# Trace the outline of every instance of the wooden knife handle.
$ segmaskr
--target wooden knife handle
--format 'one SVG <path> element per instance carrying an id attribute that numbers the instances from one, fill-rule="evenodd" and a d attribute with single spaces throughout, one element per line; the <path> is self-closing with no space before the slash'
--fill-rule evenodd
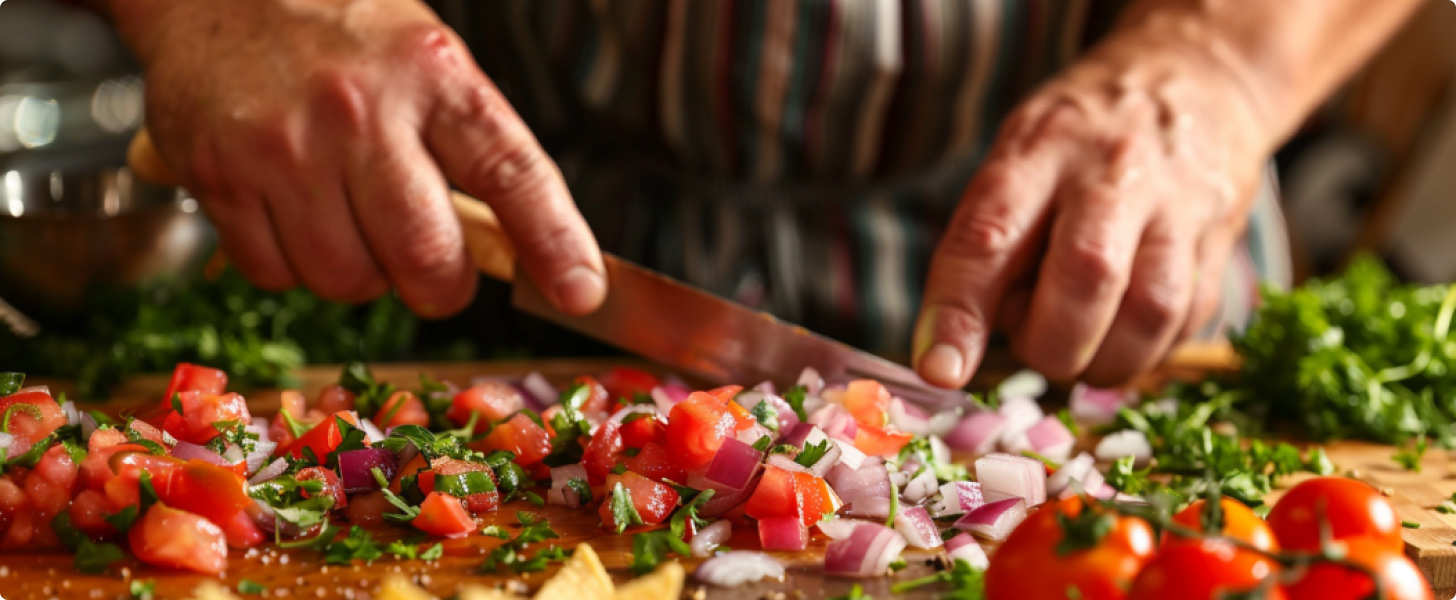
<path id="1" fill-rule="evenodd" d="M 514 281 L 516 253 L 512 242 L 495 214 L 484 202 L 465 194 L 452 191 L 452 201 L 462 227 L 462 231 L 468 254 L 479 270 L 488 276 L 501 281 L 510 282 Z M 146 129 L 141 129 L 133 138 L 128 151 L 128 163 L 133 173 L 143 180 L 161 185 L 180 185 L 180 180 L 162 160 L 155 148 Z"/>

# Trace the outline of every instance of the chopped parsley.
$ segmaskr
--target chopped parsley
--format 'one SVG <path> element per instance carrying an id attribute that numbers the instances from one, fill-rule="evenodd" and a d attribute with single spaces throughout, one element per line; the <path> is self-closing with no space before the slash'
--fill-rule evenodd
<path id="1" fill-rule="evenodd" d="M 1415 443 L 1412 448 L 1399 450 L 1392 456 L 1392 460 L 1408 471 L 1421 472 L 1421 460 L 1427 448 L 1427 442 L 1425 438 L 1421 436 Z"/>
<path id="2" fill-rule="evenodd" d="M 773 438 L 768 435 L 763 435 L 751 446 L 756 450 L 760 452 L 764 452 L 768 450 L 772 444 Z"/>
<path id="3" fill-rule="evenodd" d="M 481 534 L 488 537 L 493 537 L 504 540 L 509 539 L 510 535 L 508 531 L 497 525 L 491 525 L 481 529 Z"/>
<path id="4" fill-rule="evenodd" d="M 586 504 L 593 501 L 593 496 L 591 488 L 586 480 L 579 478 L 574 478 L 567 481 L 566 487 L 576 492 L 579 498 L 579 504 Z"/>
<path id="5" fill-rule="evenodd" d="M 238 582 L 236 589 L 238 593 L 250 595 L 261 595 L 268 591 L 267 587 L 260 583 L 244 578 Z"/>
<path id="6" fill-rule="evenodd" d="M 782 397 L 794 412 L 801 423 L 809 421 L 804 405 L 807 393 L 807 389 L 802 385 L 796 385 L 785 392 Z"/>
<path id="7" fill-rule="evenodd" d="M 816 444 L 807 444 L 795 459 L 796 464 L 806 467 L 811 467 L 823 457 L 828 452 L 831 442 L 827 438 Z"/>
<path id="8" fill-rule="evenodd" d="M 570 554 L 558 547 L 551 546 L 528 557 L 525 551 L 527 545 L 551 539 L 559 539 L 559 534 L 552 529 L 548 521 L 525 511 L 517 511 L 516 517 L 523 530 L 514 539 L 507 541 L 491 551 L 480 568 L 480 573 L 495 573 L 503 566 L 516 573 L 537 572 L 544 570 L 548 564 L 565 560 Z"/>
<path id="9" fill-rule="evenodd" d="M 639 526 L 645 523 L 636 509 L 630 494 L 621 483 L 617 482 L 610 494 L 609 501 L 609 507 L 611 512 L 616 533 L 621 534 L 630 526 Z"/>
<path id="10" fill-rule="evenodd" d="M 388 489 L 387 481 L 380 469 L 376 467 L 371 470 L 376 482 L 380 484 L 382 492 L 388 502 L 400 511 L 399 513 L 388 513 L 384 515 L 385 519 L 400 522 L 408 522 L 419 516 L 421 508 L 409 504 Z"/>
<path id="11" fill-rule="evenodd" d="M 771 431 L 777 432 L 780 427 L 777 409 L 775 408 L 765 400 L 760 402 L 751 409 L 750 413 L 758 423 Z"/>

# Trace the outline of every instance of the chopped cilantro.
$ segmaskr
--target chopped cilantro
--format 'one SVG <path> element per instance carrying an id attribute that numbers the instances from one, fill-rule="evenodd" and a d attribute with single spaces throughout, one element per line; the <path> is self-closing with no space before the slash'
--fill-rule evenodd
<path id="1" fill-rule="evenodd" d="M 524 494 L 525 499 L 530 503 L 538 507 L 544 507 L 545 503 L 544 499 L 536 493 L 527 490 Z"/>
<path id="2" fill-rule="evenodd" d="M 357 559 L 369 563 L 383 556 L 383 551 L 368 531 L 358 526 L 352 526 L 345 538 L 329 543 L 323 550 L 325 564 L 348 564 Z"/>
<path id="3" fill-rule="evenodd" d="M 749 413 L 756 419 L 758 423 L 771 431 L 778 431 L 780 427 L 777 410 L 765 400 L 758 403 Z"/>
<path id="4" fill-rule="evenodd" d="M 751 447 L 760 452 L 764 452 L 768 450 L 772 443 L 772 436 L 764 435 L 757 440 Z"/>
<path id="5" fill-rule="evenodd" d="M 408 522 L 419 516 L 421 510 L 416 506 L 412 506 L 388 489 L 388 485 L 382 471 L 376 466 L 371 471 L 375 479 L 381 486 L 381 490 L 388 502 L 399 510 L 399 513 L 388 513 L 384 515 L 386 519 L 398 522 Z"/>
<path id="6" fill-rule="evenodd" d="M 865 593 L 861 584 L 856 583 L 851 586 L 849 593 L 843 595 L 830 597 L 828 600 L 873 600 L 873 597 Z"/>
<path id="7" fill-rule="evenodd" d="M 444 551 L 442 543 L 436 543 L 419 554 L 420 559 L 428 561 L 432 561 L 440 559 L 443 555 Z"/>
<path id="8" fill-rule="evenodd" d="M 132 598 L 138 600 L 153 600 L 155 592 L 155 580 L 147 580 L 145 581 L 134 579 L 129 583 L 128 590 Z"/>
<path id="9" fill-rule="evenodd" d="M 811 467 L 823 457 L 827 454 L 831 444 L 830 440 L 826 439 L 816 444 L 807 444 L 795 459 L 795 462 L 804 467 Z"/>
<path id="10" fill-rule="evenodd" d="M 554 546 L 541 551 L 528 558 L 524 551 L 528 544 L 559 538 L 559 534 L 552 529 L 547 521 L 525 511 L 517 511 L 516 517 L 523 529 L 515 538 L 502 544 L 490 552 L 480 569 L 480 573 L 495 573 L 502 565 L 516 573 L 535 572 L 544 570 L 548 563 L 564 560 L 568 555 L 565 551 Z M 492 526 L 482 532 L 491 536 L 490 529 L 499 527 Z"/>
<path id="11" fill-rule="evenodd" d="M 244 578 L 238 582 L 236 589 L 238 593 L 250 595 L 261 595 L 268 591 L 267 587 L 260 583 Z"/>
<path id="12" fill-rule="evenodd" d="M 579 498 L 579 504 L 586 504 L 593 501 L 593 496 L 591 488 L 586 480 L 579 478 L 574 478 L 567 481 L 566 487 L 576 492 Z"/>
<path id="13" fill-rule="evenodd" d="M 1421 472 L 1421 460 L 1427 448 L 1427 442 L 1425 438 L 1421 437 L 1415 443 L 1412 448 L 1398 450 L 1391 459 L 1408 471 Z"/>
<path id="14" fill-rule="evenodd" d="M 633 537 L 633 561 L 629 567 L 634 574 L 641 575 L 652 571 L 664 560 L 667 554 L 671 552 L 686 556 L 691 555 L 691 548 L 680 537 L 675 535 L 669 530 L 658 529 L 637 534 Z"/>
<path id="15" fill-rule="evenodd" d="M 948 584 L 948 589 L 939 596 L 952 600 L 985 600 L 984 571 L 972 567 L 968 562 L 956 559 L 952 568 L 926 577 L 894 583 L 890 588 L 892 594 L 901 594 L 929 586 L 940 584 Z"/>
<path id="16" fill-rule="evenodd" d="M 804 408 L 804 404 L 808 390 L 802 385 L 797 385 L 783 393 L 783 398 L 789 405 L 796 415 L 801 423 L 809 420 L 808 416 Z"/>
<path id="17" fill-rule="evenodd" d="M 611 491 L 609 505 L 613 520 L 613 525 L 617 533 L 621 534 L 629 526 L 643 525 L 644 522 L 635 507 L 629 493 L 619 481 Z"/>
<path id="18" fill-rule="evenodd" d="M 504 540 L 509 539 L 511 535 L 505 529 L 497 525 L 491 525 L 484 528 L 481 532 L 483 536 L 493 537 Z"/>
<path id="19" fill-rule="evenodd" d="M 18 391 L 22 386 L 25 379 L 25 374 L 14 372 L 0 372 L 0 397 L 11 395 Z"/>
<path id="20" fill-rule="evenodd" d="M 138 517 L 138 509 L 136 505 L 130 505 L 113 514 L 104 516 L 103 519 L 113 526 L 120 533 L 124 534 L 128 532 Z"/>

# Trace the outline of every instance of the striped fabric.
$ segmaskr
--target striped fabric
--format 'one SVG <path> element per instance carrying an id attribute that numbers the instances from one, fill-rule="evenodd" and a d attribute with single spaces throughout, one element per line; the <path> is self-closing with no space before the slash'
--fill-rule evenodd
<path id="1" fill-rule="evenodd" d="M 477 58 L 559 161 L 580 207 L 608 250 L 842 340 L 892 356 L 906 352 L 930 253 L 964 186 L 1006 112 L 1033 87 L 1074 58 L 1114 18 L 1118 2 L 1103 0 L 455 0 L 435 0 L 434 7 L 468 41 Z M 1254 263 L 1271 261 L 1263 251 L 1244 254 L 1231 294 L 1246 299 Z M 1266 212 L 1278 218 L 1273 194 L 1265 194 Z"/>

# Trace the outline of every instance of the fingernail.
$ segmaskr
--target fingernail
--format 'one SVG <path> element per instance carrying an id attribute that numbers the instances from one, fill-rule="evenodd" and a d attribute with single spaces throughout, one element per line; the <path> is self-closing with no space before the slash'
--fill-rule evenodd
<path id="1" fill-rule="evenodd" d="M 573 314 L 586 314 L 596 309 L 605 298 L 606 286 L 604 276 L 585 266 L 578 266 L 569 270 L 557 280 L 554 290 L 557 298 L 558 307 L 565 312 Z"/>
<path id="2" fill-rule="evenodd" d="M 964 357 L 959 350 L 949 344 L 937 344 L 929 349 L 921 358 L 918 364 L 918 370 L 922 376 L 931 382 L 939 384 L 958 385 L 961 379 L 965 363 Z"/>

